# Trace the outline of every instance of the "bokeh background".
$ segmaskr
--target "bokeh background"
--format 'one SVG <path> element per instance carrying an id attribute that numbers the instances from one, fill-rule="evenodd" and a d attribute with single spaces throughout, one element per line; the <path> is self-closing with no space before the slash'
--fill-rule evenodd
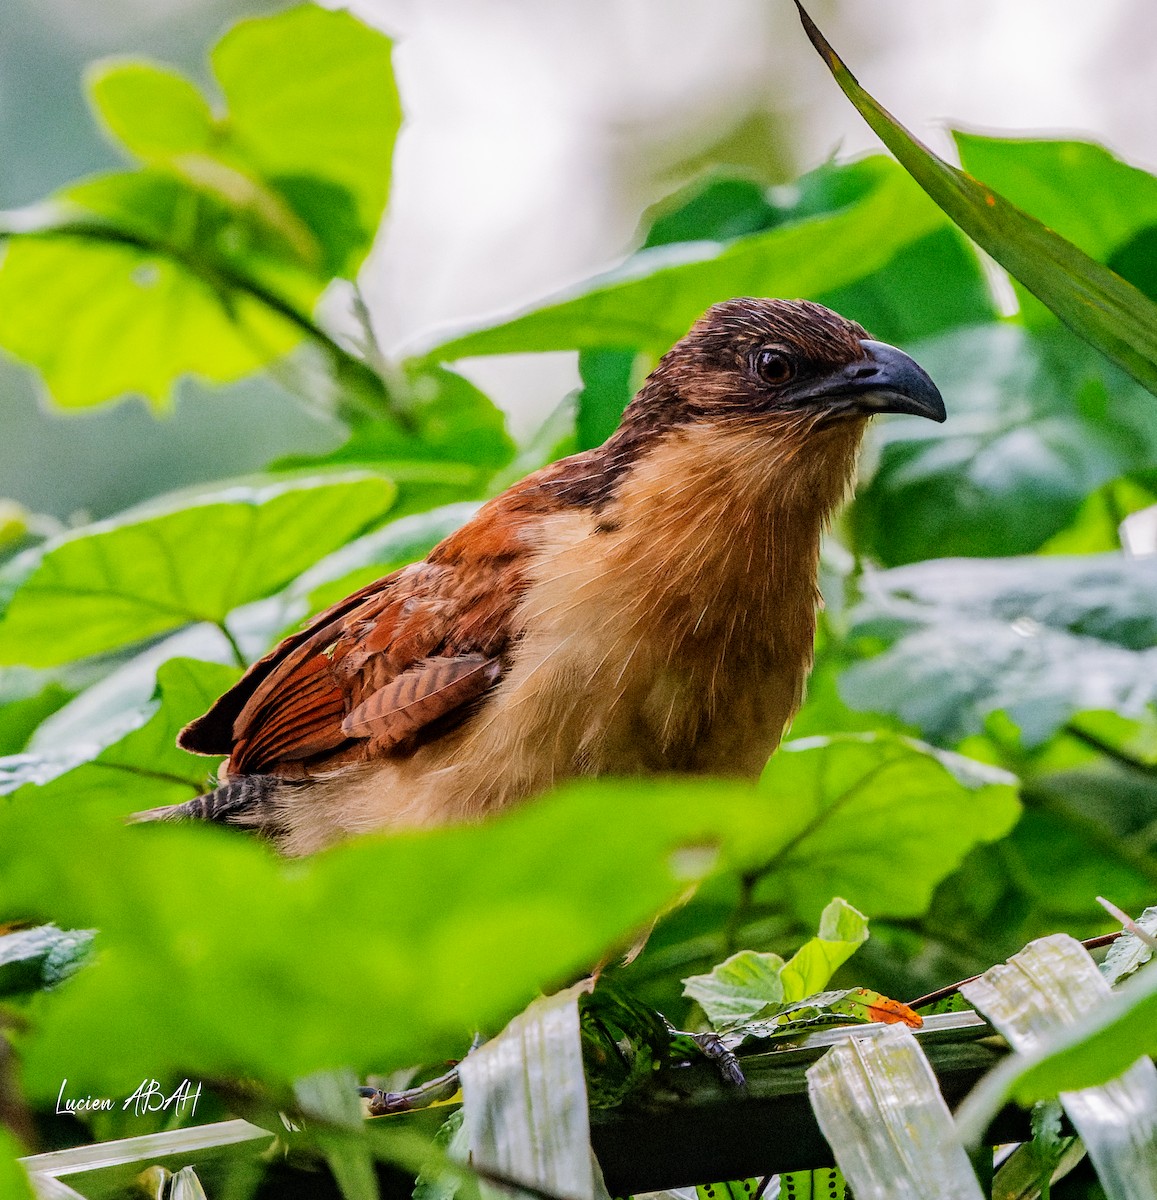
<path id="1" fill-rule="evenodd" d="M 783 183 L 836 153 L 849 156 L 875 147 L 873 136 L 840 94 L 805 40 L 789 0 L 355 0 L 354 11 L 397 38 L 396 66 L 408 119 L 398 145 L 390 209 L 362 281 L 383 347 L 418 346 L 435 331 L 517 308 L 619 262 L 635 245 L 645 210 L 711 163 L 742 167 L 769 184 Z M 1157 9 L 1149 0 L 814 0 L 813 13 L 862 79 L 909 125 L 947 153 L 946 127 L 1091 137 L 1139 166 L 1157 167 L 1157 107 L 1151 102 Z M 30 371 L 0 359 L 0 494 L 66 524 L 109 514 L 160 490 L 253 469 L 284 453 L 325 449 L 341 440 L 342 431 L 262 378 L 219 390 L 184 381 L 170 413 L 158 422 L 138 400 L 79 415 L 48 414 Z M 171 62 L 207 83 L 204 51 L 232 20 L 283 5 L 233 0 L 5 0 L 0 7 L 0 207 L 28 205 L 78 175 L 117 164 L 85 108 L 81 81 L 86 62 L 125 53 Z M 573 354 L 461 364 L 509 412 L 515 435 L 526 435 L 577 381 Z"/>

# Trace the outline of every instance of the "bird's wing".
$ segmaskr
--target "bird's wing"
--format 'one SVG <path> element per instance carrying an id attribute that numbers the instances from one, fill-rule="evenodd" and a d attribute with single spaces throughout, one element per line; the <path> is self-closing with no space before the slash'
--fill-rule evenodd
<path id="1" fill-rule="evenodd" d="M 371 584 L 320 615 L 265 656 L 203 716 L 182 730 L 179 745 L 192 752 L 229 755 L 228 774 L 303 774 L 389 752 L 402 753 L 421 734 L 439 733 L 498 681 L 503 671 L 506 653 L 514 637 L 518 599 L 524 589 L 528 556 L 527 505 L 516 496 L 487 506 L 475 519 L 434 549 L 430 557 Z"/>

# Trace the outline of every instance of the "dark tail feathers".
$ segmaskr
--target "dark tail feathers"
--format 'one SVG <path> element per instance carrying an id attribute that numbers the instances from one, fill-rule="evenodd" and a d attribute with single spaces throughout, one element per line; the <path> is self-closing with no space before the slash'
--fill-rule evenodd
<path id="1" fill-rule="evenodd" d="M 130 823 L 192 819 L 265 828 L 277 825 L 277 797 L 287 786 L 283 780 L 271 775 L 253 775 L 242 777 L 183 803 L 159 807 L 131 814 L 128 819 Z"/>

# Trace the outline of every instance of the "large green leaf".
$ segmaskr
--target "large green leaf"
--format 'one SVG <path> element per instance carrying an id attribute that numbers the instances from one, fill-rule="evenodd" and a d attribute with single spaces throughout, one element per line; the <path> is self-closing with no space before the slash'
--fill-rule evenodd
<path id="1" fill-rule="evenodd" d="M 177 376 L 191 373 L 213 383 L 229 382 L 251 372 L 297 343 L 301 334 L 281 316 L 244 294 L 235 295 L 229 308 L 211 285 L 164 255 L 140 246 L 95 242 L 86 238 L 25 236 L 5 249 L 0 272 L 0 342 L 7 351 L 39 369 L 54 400 L 65 408 L 83 407 L 128 394 L 138 394 L 158 403 L 166 399 Z"/>
<path id="2" fill-rule="evenodd" d="M 1119 554 L 1072 557 L 934 560 L 865 576 L 865 603 L 853 613 L 856 633 L 887 638 L 893 644 L 881 655 L 852 665 L 841 678 L 840 691 L 852 706 L 894 713 L 937 741 L 952 741 L 981 729 L 988 714 L 1003 710 L 1012 718 L 1028 745 L 1040 745 L 1076 711 L 1107 709 L 1137 715 L 1157 692 L 1157 560 L 1130 560 Z"/>
<path id="3" fill-rule="evenodd" d="M 944 392 L 952 418 L 942 426 L 915 419 L 889 420 L 875 434 L 882 447 L 877 471 L 858 494 L 852 517 L 858 546 L 890 566 L 935 557 L 1021 554 L 1035 551 L 1074 520 L 1089 493 L 1157 460 L 1157 411 L 1138 385 L 1080 340 L 1054 325 L 1051 333 L 1033 334 L 1019 326 L 993 323 L 950 333 L 920 345 L 916 355 Z"/>
<path id="4" fill-rule="evenodd" d="M 206 621 L 222 626 L 231 609 L 277 591 L 322 555 L 342 545 L 389 509 L 396 491 L 387 479 L 364 474 L 295 479 L 258 486 L 239 486 L 201 497 L 197 503 L 132 514 L 82 530 L 49 544 L 32 573 L 19 585 L 0 624 L 0 662 L 49 665 L 115 649 L 189 624 Z"/>
<path id="5" fill-rule="evenodd" d="M 0 270 L 0 344 L 41 371 L 52 396 L 65 407 L 91 406 L 133 392 L 163 404 L 177 378 L 189 373 L 217 383 L 236 379 L 278 358 L 305 336 L 317 341 L 358 387 L 382 404 L 381 383 L 311 320 L 311 308 L 334 275 L 352 276 L 368 251 L 386 199 L 393 141 L 401 120 L 387 40 L 346 14 L 306 5 L 239 25 L 218 45 L 213 61 L 229 113 L 217 119 L 193 84 L 170 70 L 139 63 L 105 64 L 90 76 L 93 103 L 110 132 L 147 166 L 141 170 L 98 178 L 66 189 L 51 203 L 2 222 L 11 242 Z"/>
<path id="6" fill-rule="evenodd" d="M 842 89 L 883 142 L 918 183 L 951 219 L 1078 334 L 1123 368 L 1151 392 L 1157 393 L 1157 306 L 1132 285 L 977 180 L 944 162 L 918 141 L 861 87 L 798 1 L 795 0 L 806 32 Z"/>
<path id="7" fill-rule="evenodd" d="M 943 219 L 905 177 L 885 169 L 878 172 L 865 193 L 839 212 L 786 225 L 718 247 L 700 245 L 658 247 L 635 257 L 619 272 L 594 280 L 576 297 L 549 304 L 508 322 L 446 341 L 427 352 L 429 358 L 440 362 L 473 355 L 550 350 L 623 348 L 662 352 L 686 332 L 692 323 L 710 304 L 739 295 L 817 297 L 870 275 L 890 261 L 898 252 L 943 225 Z"/>
<path id="8" fill-rule="evenodd" d="M 811 922 L 817 922 L 834 893 L 868 916 L 915 916 L 927 909 L 934 887 L 958 865 L 973 846 L 1005 836 L 1020 815 L 1014 778 L 1006 772 L 893 735 L 848 735 L 829 738 L 810 738 L 786 743 L 770 762 L 761 785 L 773 802 L 784 846 L 765 866 L 752 895 L 756 901 L 776 903 Z"/>
<path id="9" fill-rule="evenodd" d="M 55 781 L 47 789 L 25 788 L 0 810 L 0 911 L 101 930 L 97 962 L 53 993 L 36 1034 L 21 1047 L 33 1095 L 54 1095 L 63 1072 L 80 1089 L 117 1088 L 168 1067 L 210 1075 L 244 1073 L 275 1082 L 341 1064 L 376 1070 L 458 1055 L 473 1029 L 497 1028 L 540 988 L 563 981 L 620 943 L 716 862 L 736 871 L 765 870 L 767 887 L 816 919 L 830 883 L 848 882 L 884 910 L 910 912 L 925 901 L 926 881 L 949 870 L 964 846 L 1002 834 L 1017 810 L 1007 777 L 906 743 L 820 745 L 790 753 L 792 796 L 713 781 L 591 781 L 482 825 L 363 839 L 303 862 L 281 862 L 244 835 L 197 827 L 121 825 L 127 795 Z M 922 860 L 909 879 L 887 882 L 909 859 L 919 842 Z"/>
<path id="10" fill-rule="evenodd" d="M 314 1070 L 348 1064 L 362 1071 L 460 1055 L 474 1028 L 495 1029 L 542 988 L 584 969 L 678 894 L 722 852 L 751 859 L 776 839 L 762 818 L 763 803 L 746 790 L 718 785 L 678 788 L 674 799 L 661 785 L 602 786 L 527 806 L 488 825 L 366 839 L 304 862 L 282 862 L 245 835 L 203 828 L 122 826 L 125 797 L 76 787 L 54 803 L 28 787 L 0 809 L 0 911 L 16 914 L 51 913 L 63 924 L 100 928 L 98 962 L 53 993 L 37 1035 L 23 1047 L 27 1085 L 35 1095 L 55 1094 L 63 1071 L 79 1088 L 117 1088 L 172 1067 L 209 1075 L 242 1073 L 280 1082 Z"/>

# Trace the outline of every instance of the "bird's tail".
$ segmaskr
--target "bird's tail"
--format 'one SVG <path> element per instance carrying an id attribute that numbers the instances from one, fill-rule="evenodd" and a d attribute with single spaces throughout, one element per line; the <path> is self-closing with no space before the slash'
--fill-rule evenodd
<path id="1" fill-rule="evenodd" d="M 286 786 L 284 781 L 272 775 L 254 775 L 241 777 L 183 803 L 158 807 L 131 814 L 127 819 L 131 823 L 159 821 L 200 820 L 265 828 L 276 823 L 278 793 Z"/>

